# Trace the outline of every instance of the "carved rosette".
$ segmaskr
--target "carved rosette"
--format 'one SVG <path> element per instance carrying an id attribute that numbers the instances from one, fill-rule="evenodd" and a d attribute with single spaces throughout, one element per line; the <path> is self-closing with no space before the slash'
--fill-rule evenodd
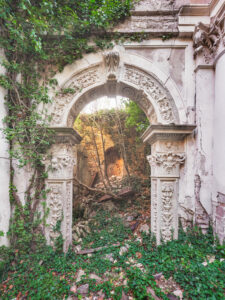
<path id="1" fill-rule="evenodd" d="M 124 80 L 138 86 L 138 88 L 147 94 L 152 100 L 155 104 L 159 112 L 161 118 L 163 122 L 167 124 L 179 122 L 178 121 L 175 111 L 173 107 L 172 101 L 167 93 L 152 76 L 142 71 L 140 71 L 129 66 L 125 66 Z M 150 104 L 149 102 L 149 107 L 146 108 L 150 108 Z"/>
<path id="2" fill-rule="evenodd" d="M 55 98 L 54 99 L 51 116 L 52 120 L 51 123 L 54 124 L 59 124 L 61 121 L 64 111 L 66 107 L 74 98 L 80 92 L 84 89 L 90 86 L 95 84 L 100 80 L 99 71 L 99 66 L 95 66 L 87 70 L 85 70 L 75 75 L 65 84 L 61 87 L 60 91 L 58 91 Z"/>
<path id="3" fill-rule="evenodd" d="M 225 14 L 223 14 L 223 15 L 211 21 L 211 24 L 207 25 L 201 22 L 200 21 L 196 27 L 193 37 L 194 56 L 195 58 L 199 55 L 202 54 L 206 63 L 210 63 L 211 60 L 215 58 L 217 50 L 218 50 L 220 44 L 224 45 L 225 46 L 224 28 Z"/>
<path id="4" fill-rule="evenodd" d="M 172 238 L 173 230 L 174 230 L 173 226 L 174 210 L 173 212 L 174 206 L 173 202 L 174 188 L 174 182 L 163 182 L 161 188 L 161 206 L 162 204 L 161 211 L 161 236 L 164 242 L 170 241 Z"/>
<path id="5" fill-rule="evenodd" d="M 179 153 L 167 152 L 165 153 L 157 153 L 153 155 L 147 156 L 147 161 L 148 159 L 149 163 L 153 170 L 152 170 L 153 175 L 157 175 L 157 174 L 160 167 L 160 173 L 166 175 L 164 176 L 173 175 L 171 176 L 179 177 L 179 166 L 185 162 L 185 157 L 186 157 L 185 153 Z"/>

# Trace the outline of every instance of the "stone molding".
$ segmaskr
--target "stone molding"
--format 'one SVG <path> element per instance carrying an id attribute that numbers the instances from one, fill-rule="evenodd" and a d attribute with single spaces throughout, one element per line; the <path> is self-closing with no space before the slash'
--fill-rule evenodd
<path id="1" fill-rule="evenodd" d="M 172 104 L 173 102 L 167 92 L 165 88 L 163 89 L 160 85 L 154 78 L 154 77 L 147 73 L 137 69 L 130 65 L 125 65 L 124 74 L 124 80 L 139 87 L 139 89 L 146 93 L 152 100 L 151 102 L 156 106 L 159 112 L 160 116 L 164 123 L 177 123 L 179 122 L 177 114 L 175 109 Z"/>
<path id="2" fill-rule="evenodd" d="M 146 15 L 150 13 L 153 14 L 159 13 L 162 14 L 162 12 L 168 13 L 173 12 L 174 12 L 175 0 L 163 0 L 159 1 L 151 0 L 141 0 L 143 1 L 139 1 L 135 6 L 135 9 L 131 11 L 131 14 L 134 15 Z"/>
<path id="3" fill-rule="evenodd" d="M 122 33 L 126 33 L 128 34 L 140 32 L 140 31 L 157 36 L 168 33 L 172 33 L 174 35 L 172 36 L 178 35 L 178 20 L 177 15 L 173 13 L 169 14 L 160 15 L 152 14 L 150 16 L 150 13 L 143 15 L 138 15 L 136 14 L 138 13 L 134 14 L 127 20 L 122 24 L 115 28 L 114 31 Z"/>
<path id="4" fill-rule="evenodd" d="M 146 142 L 152 145 L 153 144 L 158 141 L 178 141 L 182 140 L 187 136 L 193 133 L 193 132 L 196 127 L 196 125 L 177 125 L 173 124 L 165 125 L 157 125 L 151 124 L 146 130 L 141 137 L 142 141 L 146 143 Z"/>
<path id="5" fill-rule="evenodd" d="M 99 81 L 100 81 L 100 70 L 99 65 L 98 65 L 87 69 L 83 70 L 72 76 L 55 95 L 53 104 L 52 109 L 51 117 L 52 119 L 51 124 L 59 124 L 61 121 L 62 114 L 64 113 L 66 106 L 68 106 L 76 95 L 80 93 L 83 89 L 85 89 Z"/>
<path id="6" fill-rule="evenodd" d="M 131 17 L 126 19 L 125 22 L 117 26 L 114 31 L 122 33 L 126 33 L 128 34 L 143 31 L 141 32 L 151 33 L 151 35 L 158 36 L 162 35 L 164 33 L 171 33 L 174 35 L 178 34 L 177 20 L 178 10 L 175 6 L 175 0 L 163 0 L 159 1 L 151 0 L 142 0 L 136 4 L 134 10 L 131 11 Z"/>
<path id="7" fill-rule="evenodd" d="M 54 143 L 57 144 L 68 144 L 73 145 L 78 144 L 81 142 L 82 138 L 78 133 L 77 131 L 72 128 L 66 127 L 53 127 L 49 129 L 52 131 L 53 131 L 54 135 L 53 137 L 54 139 Z"/>

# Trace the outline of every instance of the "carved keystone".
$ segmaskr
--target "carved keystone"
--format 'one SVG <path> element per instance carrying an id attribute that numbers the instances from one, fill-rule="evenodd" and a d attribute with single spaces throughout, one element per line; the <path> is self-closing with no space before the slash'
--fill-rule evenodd
<path id="1" fill-rule="evenodd" d="M 107 69 L 108 75 L 108 80 L 116 80 L 116 73 L 119 66 L 120 59 L 119 52 L 115 51 L 111 51 L 103 54 L 105 63 Z"/>

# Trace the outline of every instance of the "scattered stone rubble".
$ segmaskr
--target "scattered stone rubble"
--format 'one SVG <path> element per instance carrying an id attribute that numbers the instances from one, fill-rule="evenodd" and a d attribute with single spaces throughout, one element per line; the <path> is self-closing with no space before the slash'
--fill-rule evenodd
<path id="1" fill-rule="evenodd" d="M 149 218 L 150 214 L 150 204 L 147 196 L 143 195 L 134 195 L 138 197 L 146 198 L 146 207 L 141 207 L 139 211 L 132 206 L 132 195 L 126 199 L 127 207 L 126 212 L 119 210 L 116 201 L 112 200 L 111 198 L 100 201 L 92 195 L 86 194 L 82 199 L 81 207 L 84 209 L 83 219 L 80 219 L 73 227 L 73 238 L 78 244 L 74 248 L 77 254 L 86 255 L 89 259 L 96 252 L 108 246 L 90 249 L 82 250 L 82 240 L 90 231 L 89 223 L 91 222 L 96 214 L 97 209 L 102 208 L 105 210 L 113 212 L 114 217 L 118 217 L 123 219 L 124 226 L 131 229 L 136 237 L 136 241 L 142 244 L 142 239 L 139 233 L 144 233 L 149 234 L 150 230 L 150 222 Z M 81 295 L 82 299 L 91 300 L 95 299 L 100 300 L 107 299 L 104 293 L 101 291 L 95 294 L 88 296 L 89 290 L 89 284 L 79 284 L 83 278 L 87 278 L 95 280 L 99 283 L 110 280 L 114 286 L 127 285 L 127 281 L 126 274 L 120 266 L 119 271 L 115 272 L 114 270 L 108 271 L 101 277 L 93 273 L 88 275 L 81 269 L 77 272 L 76 277 L 75 284 L 71 286 L 71 291 L 76 295 L 77 293 Z M 169 299 L 183 299 L 183 294 L 181 289 L 177 283 L 172 278 L 166 279 L 165 278 L 162 273 L 154 275 L 157 284 L 167 295 Z M 145 272 L 145 266 L 137 260 L 141 258 L 141 253 L 137 252 L 134 256 L 127 258 L 126 264 L 128 268 L 133 267 L 138 268 L 143 272 Z M 129 240 L 122 245 L 118 244 L 112 245 L 119 248 L 119 255 L 121 256 L 126 255 L 129 251 Z M 121 178 L 117 178 L 114 175 L 112 183 L 113 192 L 117 192 L 122 189 Z M 117 260 L 112 253 L 103 254 L 103 259 L 107 260 L 116 265 Z M 156 296 L 152 288 L 148 286 L 148 293 L 156 300 L 161 298 Z M 132 296 L 128 295 L 123 291 L 121 300 L 130 300 L 134 299 Z M 103 183 L 97 183 L 94 188 L 102 189 L 104 188 Z M 69 300 L 77 299 L 71 296 Z M 149 190 L 147 190 L 146 195 L 149 195 Z"/>

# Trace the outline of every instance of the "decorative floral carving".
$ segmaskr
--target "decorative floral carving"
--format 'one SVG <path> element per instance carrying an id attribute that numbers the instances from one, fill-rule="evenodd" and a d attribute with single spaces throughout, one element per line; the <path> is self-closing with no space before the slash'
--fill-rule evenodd
<path id="1" fill-rule="evenodd" d="M 161 191 L 162 211 L 162 217 L 161 232 L 162 238 L 164 242 L 170 241 L 172 237 L 173 221 L 173 210 L 172 212 L 173 204 L 174 184 L 173 182 L 164 182 L 162 185 Z"/>
<path id="2" fill-rule="evenodd" d="M 104 54 L 104 56 L 105 64 L 107 68 L 108 72 L 108 79 L 111 80 L 115 80 L 116 78 L 116 72 L 119 66 L 120 58 L 119 53 L 116 51 L 111 51 Z"/>
<path id="3" fill-rule="evenodd" d="M 55 124 L 59 124 L 61 120 L 62 115 L 66 105 L 68 105 L 72 100 L 81 90 L 86 88 L 89 86 L 94 84 L 100 80 L 99 73 L 99 67 L 97 66 L 90 69 L 81 72 L 73 76 L 61 89 L 58 93 L 54 100 L 53 108 L 51 116 L 52 118 L 52 123 Z"/>
<path id="4" fill-rule="evenodd" d="M 60 155 L 51 159 L 51 167 L 53 172 L 65 169 L 69 167 L 74 165 L 75 164 L 75 160 L 74 158 L 70 156 L 65 154 L 66 155 Z"/>
<path id="5" fill-rule="evenodd" d="M 66 217 L 65 215 L 66 222 L 65 227 L 66 225 L 65 232 L 66 230 L 65 239 L 65 251 L 67 251 L 71 242 L 72 226 L 71 220 L 72 210 L 72 197 L 71 188 L 72 182 L 67 182 L 66 185 Z"/>
<path id="6" fill-rule="evenodd" d="M 55 231 L 55 228 L 57 223 L 62 217 L 63 212 L 62 197 L 62 184 L 58 184 L 54 183 L 55 184 L 49 184 L 50 191 L 48 195 L 48 201 L 47 201 L 49 209 L 49 223 L 50 227 L 49 232 L 50 243 L 53 247 L 55 239 L 59 236 L 59 232 Z"/>
<path id="7" fill-rule="evenodd" d="M 152 231 L 155 235 L 157 232 L 157 182 L 156 180 L 152 180 L 151 185 L 151 192 L 152 190 L 151 197 L 151 210 L 152 226 Z"/>
<path id="8" fill-rule="evenodd" d="M 167 123 L 175 123 L 176 119 L 171 104 L 171 100 L 169 100 L 167 95 L 165 91 L 163 89 L 152 76 L 149 75 L 144 72 L 140 71 L 128 66 L 126 66 L 125 70 L 125 74 L 124 76 L 127 81 L 136 85 L 152 98 L 158 108 L 161 118 Z"/>
<path id="9" fill-rule="evenodd" d="M 162 165 L 165 170 L 167 174 L 171 174 L 171 173 L 175 167 L 179 164 L 183 164 L 185 160 L 185 153 L 178 153 L 168 152 L 166 153 L 156 153 L 155 155 L 151 155 L 147 157 L 148 161 L 149 161 L 150 165 L 158 165 L 158 166 Z"/>
<path id="10" fill-rule="evenodd" d="M 225 45 L 224 32 L 224 14 L 221 18 L 217 18 L 214 22 L 209 25 L 204 24 L 201 22 L 199 22 L 195 30 L 193 38 L 193 45 L 195 49 L 194 52 L 194 56 L 195 58 L 198 54 L 203 53 L 206 63 L 209 63 L 212 58 L 214 57 L 220 43 L 222 41 L 223 45 Z"/>

